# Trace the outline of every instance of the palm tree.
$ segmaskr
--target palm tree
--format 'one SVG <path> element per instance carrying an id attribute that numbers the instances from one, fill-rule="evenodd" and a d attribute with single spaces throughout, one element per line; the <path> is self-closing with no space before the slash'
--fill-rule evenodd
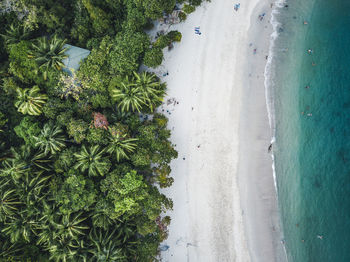
<path id="1" fill-rule="evenodd" d="M 10 221 L 6 222 L 1 232 L 2 232 L 9 236 L 12 243 L 14 243 L 22 240 L 22 239 L 27 242 L 30 242 L 32 234 L 36 234 L 35 230 L 36 226 L 36 222 L 30 219 L 25 213 L 22 212 L 18 214 L 19 215 L 14 217 L 10 217 Z"/>
<path id="2" fill-rule="evenodd" d="M 80 235 L 81 236 L 84 236 L 85 234 L 84 230 L 90 228 L 86 226 L 82 223 L 88 218 L 86 217 L 82 217 L 81 219 L 82 213 L 79 213 L 75 215 L 74 216 L 70 214 L 64 215 L 59 218 L 61 218 L 59 222 L 56 222 L 52 221 L 53 224 L 56 229 L 57 230 L 56 235 L 60 237 L 61 239 L 66 238 L 78 239 Z"/>
<path id="3" fill-rule="evenodd" d="M 63 46 L 66 44 L 66 40 L 58 39 L 56 35 L 55 35 L 49 40 L 45 37 L 40 38 L 37 42 L 37 44 L 33 44 L 32 51 L 29 55 L 30 58 L 34 58 L 37 63 L 44 71 L 44 78 L 46 81 L 48 69 L 55 69 L 59 70 L 65 66 L 62 60 L 68 57 L 65 53 L 69 48 Z"/>
<path id="4" fill-rule="evenodd" d="M 0 259 L 2 259 L 5 261 L 11 259 L 13 259 L 13 261 L 20 261 L 21 254 L 23 254 L 23 245 L 16 243 L 12 243 L 6 239 L 7 240 L 2 240 L 0 243 Z"/>
<path id="5" fill-rule="evenodd" d="M 143 72 L 139 74 L 135 72 L 133 72 L 135 79 L 134 78 L 134 83 L 136 87 L 143 96 L 143 98 L 145 102 L 151 110 L 152 112 L 153 110 L 154 104 L 161 102 L 165 94 L 165 86 L 163 85 L 158 81 L 157 80 L 155 75 L 147 72 Z"/>
<path id="6" fill-rule="evenodd" d="M 105 212 L 101 212 L 97 211 L 97 212 L 93 214 L 91 218 L 92 220 L 93 225 L 96 227 L 100 227 L 104 229 L 108 229 L 108 227 L 112 225 L 115 221 L 110 218 Z"/>
<path id="7" fill-rule="evenodd" d="M 103 152 L 104 154 L 105 150 L 100 150 L 99 146 L 98 145 L 92 146 L 89 150 L 83 145 L 80 153 L 75 153 L 74 155 L 77 159 L 77 164 L 73 167 L 79 169 L 84 173 L 87 169 L 88 171 L 88 175 L 91 176 L 105 175 L 108 171 L 110 167 L 110 163 L 109 160 L 103 157 Z"/>
<path id="8" fill-rule="evenodd" d="M 11 24 L 9 29 L 6 30 L 6 34 L 0 34 L 4 39 L 7 45 L 19 43 L 20 41 L 28 39 L 30 32 L 27 27 L 22 26 L 18 26 L 16 27 L 12 24 Z"/>
<path id="9" fill-rule="evenodd" d="M 0 169 L 0 176 L 6 177 L 17 178 L 21 177 L 24 174 L 28 171 L 28 167 L 26 163 L 21 161 L 17 161 L 14 159 L 7 159 L 3 161 L 3 167 L 4 168 Z"/>
<path id="10" fill-rule="evenodd" d="M 18 205 L 22 203 L 18 200 L 15 189 L 5 189 L 1 188 L 0 197 L 0 221 L 4 221 L 6 217 L 14 215 L 14 213 L 18 211 Z"/>
<path id="11" fill-rule="evenodd" d="M 17 95 L 17 100 L 15 103 L 15 105 L 22 114 L 36 115 L 40 115 L 42 111 L 41 110 L 43 106 L 48 98 L 46 94 L 39 94 L 40 90 L 38 86 L 34 86 L 30 89 L 27 88 L 23 89 L 19 88 L 16 89 Z"/>
<path id="12" fill-rule="evenodd" d="M 55 241 L 46 248 L 50 253 L 50 261 L 52 260 L 58 262 L 77 261 L 75 258 L 78 252 L 78 251 L 81 247 L 80 243 L 77 240 L 69 238 L 63 238 L 58 241 Z"/>
<path id="13" fill-rule="evenodd" d="M 22 145 L 21 147 L 17 149 L 11 148 L 10 153 L 11 151 L 14 161 L 25 163 L 27 164 L 26 167 L 37 167 L 44 170 L 49 171 L 51 170 L 51 166 L 49 164 L 51 161 L 50 157 L 47 157 L 45 153 L 41 150 L 37 151 L 33 151 L 32 147 L 28 145 Z"/>
<path id="14" fill-rule="evenodd" d="M 109 138 L 110 142 L 107 148 L 107 152 L 111 154 L 115 154 L 118 162 L 122 159 L 124 158 L 128 159 L 129 158 L 127 153 L 130 153 L 134 151 L 136 147 L 136 145 L 137 144 L 133 143 L 139 139 L 133 138 L 127 138 L 127 134 L 123 134 L 123 135 L 118 132 L 113 132 L 111 128 L 109 128 L 110 134 Z"/>
<path id="15" fill-rule="evenodd" d="M 106 232 L 100 229 L 95 228 L 90 231 L 89 238 L 93 244 L 89 250 L 92 255 L 92 261 L 101 262 L 108 262 L 125 261 L 126 257 L 123 254 L 121 246 L 121 242 L 117 238 L 116 233 L 117 227 L 111 232 Z"/>
<path id="16" fill-rule="evenodd" d="M 39 136 L 33 138 L 36 140 L 35 145 L 35 147 L 37 147 L 44 151 L 44 154 L 47 154 L 49 151 L 52 155 L 59 151 L 61 151 L 61 149 L 65 147 L 65 137 L 60 134 L 64 131 L 63 130 L 57 126 L 52 125 L 54 124 L 47 124 L 49 123 L 45 124 Z"/>
<path id="17" fill-rule="evenodd" d="M 58 214 L 56 208 L 55 202 L 47 202 L 46 200 L 42 200 L 40 203 L 39 211 L 40 217 L 38 220 L 38 230 L 39 232 L 37 236 L 37 244 L 40 245 L 48 246 L 53 242 L 55 237 L 56 237 L 56 228 L 55 228 L 53 223 L 52 223 L 56 218 Z"/>
<path id="18" fill-rule="evenodd" d="M 44 216 L 40 219 L 40 223 L 38 227 L 39 230 L 37 244 L 46 248 L 50 253 L 50 260 L 61 261 L 78 261 L 73 259 L 77 254 L 84 246 L 83 237 L 85 234 L 84 230 L 89 229 L 81 223 L 87 218 L 80 218 L 82 212 L 74 216 L 68 215 L 61 215 L 54 211 L 55 207 L 53 207 L 48 204 L 44 209 Z"/>
<path id="19" fill-rule="evenodd" d="M 25 203 L 26 207 L 31 207 L 35 205 L 43 199 L 48 193 L 48 185 L 49 181 L 52 176 L 45 175 L 43 171 L 38 171 L 40 172 L 30 173 L 28 172 L 24 174 L 19 178 L 14 178 L 13 181 L 16 187 L 16 191 L 18 194 L 22 202 Z M 29 213 L 36 212 L 32 208 L 28 210 Z"/>
<path id="20" fill-rule="evenodd" d="M 114 101 L 118 103 L 118 108 L 121 108 L 122 112 L 132 111 L 136 111 L 140 112 L 140 108 L 141 109 L 143 104 L 145 104 L 144 97 L 140 89 L 136 88 L 135 84 L 129 82 L 129 80 L 127 76 L 124 80 L 118 82 L 116 87 L 114 87 L 111 91 L 111 96 Z"/>

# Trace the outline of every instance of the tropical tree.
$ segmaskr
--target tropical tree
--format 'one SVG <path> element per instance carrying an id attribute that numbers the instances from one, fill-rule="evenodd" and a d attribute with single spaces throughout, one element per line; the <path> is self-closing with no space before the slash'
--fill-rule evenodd
<path id="1" fill-rule="evenodd" d="M 54 241 L 47 246 L 47 249 L 50 253 L 50 260 L 52 260 L 58 262 L 76 261 L 75 259 L 78 252 L 81 248 L 81 244 L 76 239 L 72 239 L 67 237 L 65 237 Z"/>
<path id="2" fill-rule="evenodd" d="M 121 112 L 136 111 L 140 112 L 143 106 L 148 106 L 152 112 L 155 105 L 158 105 L 162 100 L 165 94 L 165 85 L 160 83 L 156 78 L 154 74 L 143 72 L 140 74 L 134 72 L 134 79 L 129 80 L 128 76 L 121 80 L 120 77 L 114 78 L 111 82 L 111 96 L 114 101 L 118 103 L 118 108 L 121 108 Z"/>
<path id="3" fill-rule="evenodd" d="M 51 154 L 55 154 L 56 152 L 61 151 L 61 149 L 65 147 L 65 139 L 64 135 L 62 135 L 63 130 L 59 127 L 52 124 L 45 124 L 39 136 L 35 136 L 34 139 L 36 140 L 35 145 L 35 147 L 37 147 L 44 151 L 44 155 L 50 152 Z"/>
<path id="4" fill-rule="evenodd" d="M 128 159 L 128 153 L 130 153 L 134 151 L 136 147 L 135 141 L 138 139 L 134 138 L 128 138 L 127 134 L 121 134 L 118 132 L 113 132 L 113 129 L 109 128 L 110 134 L 109 138 L 110 142 L 107 148 L 107 152 L 116 155 L 117 161 L 119 161 L 124 158 Z"/>
<path id="5" fill-rule="evenodd" d="M 66 178 L 61 186 L 59 191 L 55 194 L 55 198 L 56 202 L 59 206 L 59 209 L 62 214 L 68 214 L 74 212 L 83 210 L 87 210 L 95 203 L 97 198 L 97 194 L 94 182 L 87 177 L 80 174 L 76 174 L 77 170 L 73 168 L 66 173 L 65 174 Z"/>
<path id="6" fill-rule="evenodd" d="M 17 215 L 19 216 L 10 217 L 9 221 L 5 223 L 3 229 L 2 227 L 2 232 L 9 236 L 12 243 L 14 243 L 23 240 L 26 242 L 30 242 L 31 238 L 31 236 L 37 232 L 35 232 L 36 226 L 36 222 L 30 219 L 25 213 L 26 212 L 22 212 Z"/>
<path id="7" fill-rule="evenodd" d="M 160 83 L 156 78 L 156 76 L 147 72 L 143 72 L 139 74 L 133 71 L 134 75 L 135 79 L 134 78 L 134 83 L 136 87 L 142 95 L 145 102 L 151 110 L 152 111 L 153 111 L 154 105 L 157 104 L 162 101 L 163 98 L 165 94 L 165 85 Z"/>
<path id="8" fill-rule="evenodd" d="M 8 45 L 11 44 L 15 44 L 20 42 L 20 41 L 28 39 L 28 37 L 30 33 L 29 29 L 23 26 L 15 26 L 12 24 L 11 24 L 9 29 L 7 29 L 5 34 L 1 34 L 1 35 L 4 39 L 6 44 Z"/>
<path id="9" fill-rule="evenodd" d="M 40 90 L 38 86 L 34 86 L 30 89 L 26 88 L 24 89 L 18 88 L 16 89 L 17 95 L 17 99 L 15 103 L 15 105 L 22 114 L 36 115 L 40 115 L 42 111 L 42 108 L 48 98 L 46 94 L 39 94 Z"/>
<path id="10" fill-rule="evenodd" d="M 159 66 L 162 63 L 163 59 L 163 52 L 161 48 L 157 47 L 152 47 L 145 52 L 145 55 L 143 59 L 144 64 L 149 67 L 155 68 Z"/>
<path id="11" fill-rule="evenodd" d="M 65 53 L 69 48 L 68 47 L 64 47 L 67 41 L 65 40 L 58 39 L 56 35 L 55 35 L 49 40 L 45 37 L 38 39 L 37 43 L 32 45 L 32 50 L 28 56 L 33 59 L 37 62 L 38 66 L 44 70 L 44 78 L 46 81 L 48 69 L 54 69 L 59 70 L 65 66 L 62 60 L 68 57 Z"/>
<path id="12" fill-rule="evenodd" d="M 114 101 L 118 103 L 118 107 L 119 109 L 120 107 L 123 112 L 130 111 L 136 111 L 140 112 L 141 109 L 143 104 L 145 104 L 144 99 L 142 92 L 140 92 L 140 89 L 136 88 L 135 84 L 130 82 L 127 76 L 125 79 L 121 80 L 112 80 L 112 84 L 116 84 L 116 85 L 111 91 L 111 96 Z"/>
<path id="13" fill-rule="evenodd" d="M 13 178 L 13 183 L 15 184 L 16 190 L 18 194 L 21 201 L 29 208 L 27 213 L 35 213 L 36 211 L 31 208 L 45 198 L 48 193 L 47 188 L 48 190 L 48 184 L 51 176 L 46 175 L 41 171 L 39 172 L 27 172 L 20 177 Z"/>
<path id="14" fill-rule="evenodd" d="M 21 176 L 27 172 L 28 166 L 25 162 L 21 161 L 17 161 L 14 159 L 7 159 L 3 161 L 3 168 L 0 169 L 0 176 L 4 177 L 17 178 L 21 177 Z"/>
<path id="15" fill-rule="evenodd" d="M 115 227 L 113 231 L 109 232 L 104 231 L 101 229 L 97 229 L 95 228 L 90 231 L 89 238 L 91 241 L 92 245 L 88 251 L 92 254 L 92 260 L 98 262 L 110 262 L 125 261 L 126 257 L 123 255 L 123 251 L 121 247 L 121 242 L 117 239 L 121 232 L 117 233 L 117 227 Z"/>
<path id="16" fill-rule="evenodd" d="M 52 221 L 51 223 L 52 223 L 56 231 L 56 236 L 61 239 L 67 238 L 78 239 L 80 235 L 81 236 L 85 236 L 85 230 L 90 228 L 86 226 L 85 226 L 83 222 L 87 219 L 87 217 L 83 217 L 82 212 L 75 214 L 68 214 L 61 216 L 60 215 L 60 220 L 57 222 Z"/>
<path id="17" fill-rule="evenodd" d="M 91 218 L 93 223 L 94 227 L 100 227 L 106 230 L 107 229 L 116 222 L 108 216 L 108 213 L 99 211 L 95 211 Z"/>
<path id="18" fill-rule="evenodd" d="M 105 175 L 108 171 L 111 165 L 108 159 L 104 158 L 102 154 L 106 151 L 104 150 L 100 150 L 99 146 L 97 145 L 93 146 L 88 149 L 87 150 L 84 144 L 81 149 L 80 153 L 76 153 L 73 155 L 77 158 L 77 162 L 74 167 L 81 170 L 83 172 L 88 171 L 88 175 L 91 176 Z"/>
<path id="19" fill-rule="evenodd" d="M 22 247 L 23 249 L 23 245 L 20 245 L 16 243 L 12 243 L 8 240 L 2 240 L 0 244 L 0 258 L 4 259 L 5 260 L 10 258 L 14 258 L 14 257 L 19 258 L 23 252 Z M 18 259 L 16 260 L 20 261 L 20 259 Z"/>
<path id="20" fill-rule="evenodd" d="M 41 150 L 37 151 L 33 151 L 32 147 L 29 145 L 23 145 L 17 149 L 11 148 L 10 152 L 12 153 L 13 159 L 17 162 L 26 164 L 26 168 L 31 167 L 36 167 L 43 170 L 50 171 L 51 167 L 50 164 L 51 160 L 49 156 L 48 158 L 45 153 Z"/>
<path id="21" fill-rule="evenodd" d="M 9 180 L 7 183 L 1 185 L 0 190 L 0 221 L 4 221 L 7 216 L 11 216 L 15 214 L 14 213 L 18 211 L 18 205 L 22 203 L 18 200 L 18 197 L 15 190 L 16 189 L 10 189 L 6 188 L 6 184 L 8 184 Z"/>

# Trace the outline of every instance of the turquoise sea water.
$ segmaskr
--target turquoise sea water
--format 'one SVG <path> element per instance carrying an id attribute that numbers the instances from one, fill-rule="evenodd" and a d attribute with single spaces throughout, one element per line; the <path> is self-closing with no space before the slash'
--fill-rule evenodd
<path id="1" fill-rule="evenodd" d="M 273 52 L 269 83 L 273 94 L 274 120 L 276 142 L 274 147 L 275 167 L 284 238 L 288 260 L 298 262 L 310 261 L 321 262 L 350 262 L 350 0 L 290 0 L 285 3 L 288 7 L 280 7 L 274 17 L 279 24 L 276 28 L 278 33 Z M 311 48 L 312 55 L 306 51 Z M 303 24 L 305 19 L 309 25 Z M 311 86 L 307 90 L 304 86 Z M 323 236 L 322 240 L 316 236 Z"/>

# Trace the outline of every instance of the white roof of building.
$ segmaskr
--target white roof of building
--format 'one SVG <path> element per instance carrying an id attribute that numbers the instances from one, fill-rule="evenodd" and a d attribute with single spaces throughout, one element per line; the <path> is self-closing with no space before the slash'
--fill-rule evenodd
<path id="1" fill-rule="evenodd" d="M 67 44 L 63 47 L 68 47 L 69 49 L 64 53 L 69 57 L 63 60 L 63 62 L 66 67 L 64 70 L 69 72 L 73 70 L 70 69 L 76 70 L 74 71 L 78 70 L 78 69 L 80 65 L 80 61 L 81 61 L 87 57 L 90 53 L 90 51 L 86 49 L 81 48 Z"/>

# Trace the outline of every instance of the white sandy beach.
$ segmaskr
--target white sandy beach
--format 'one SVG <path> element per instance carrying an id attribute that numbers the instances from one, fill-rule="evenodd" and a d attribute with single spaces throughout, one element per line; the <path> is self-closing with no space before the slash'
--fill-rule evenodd
<path id="1" fill-rule="evenodd" d="M 242 0 L 239 12 L 233 10 L 234 3 L 230 0 L 212 0 L 212 3 L 205 3 L 189 16 L 185 22 L 171 27 L 171 30 L 179 30 L 183 35 L 181 43 L 176 45 L 170 52 L 166 51 L 164 61 L 158 72 L 170 72 L 164 79 L 168 84 L 168 98 L 174 98 L 179 104 L 164 105 L 164 111 L 169 118 L 169 127 L 172 131 L 172 141 L 179 153 L 179 158 L 172 162 L 172 175 L 175 181 L 172 187 L 162 191 L 174 201 L 174 211 L 168 213 L 172 218 L 168 239 L 163 243 L 170 247 L 161 254 L 162 261 L 218 262 L 235 261 L 279 261 L 281 250 L 278 216 L 272 172 L 272 160 L 267 151 L 271 138 L 266 108 L 264 82 L 264 71 L 268 49 L 271 27 L 268 22 L 271 10 L 270 5 L 272 1 Z M 195 26 L 200 26 L 201 35 L 194 34 Z M 259 21 L 258 15 L 265 12 L 264 20 Z M 256 54 L 252 53 L 256 47 Z"/>

